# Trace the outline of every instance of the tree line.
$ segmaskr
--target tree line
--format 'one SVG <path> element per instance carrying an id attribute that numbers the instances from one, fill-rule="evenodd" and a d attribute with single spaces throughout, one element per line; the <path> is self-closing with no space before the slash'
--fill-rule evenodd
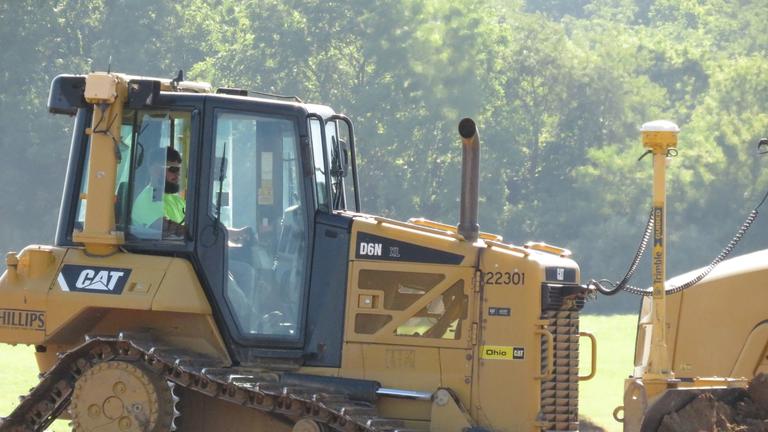
<path id="1" fill-rule="evenodd" d="M 3 151 L 0 191 L 6 199 L 0 209 L 0 246 L 9 251 L 34 242 L 49 243 L 53 237 L 71 130 L 71 119 L 48 116 L 44 107 L 51 78 L 60 73 L 82 73 L 105 69 L 140 75 L 172 77 L 182 68 L 188 78 L 255 90 L 300 96 L 305 101 L 326 104 L 351 117 L 356 124 L 364 211 L 401 219 L 421 216 L 454 224 L 458 217 L 460 154 L 456 129 L 460 117 L 472 116 L 479 125 L 482 144 L 480 224 L 483 231 L 498 233 L 510 242 L 544 241 L 571 249 L 582 270 L 582 278 L 621 278 L 639 242 L 650 207 L 651 159 L 637 160 L 643 152 L 638 128 L 646 121 L 662 118 L 675 121 L 681 128 L 678 158 L 671 159 L 668 174 L 669 276 L 705 265 L 721 250 L 768 187 L 767 158 L 757 157 L 756 142 L 768 133 L 767 33 L 762 29 L 768 13 L 762 0 L 515 0 L 384 0 L 375 2 L 271 0 L 20 0 L 0 3 L 0 147 Z M 590 310 L 608 312 L 635 310 L 638 300 L 623 295 L 589 304 Z M 737 251 L 764 249 L 768 239 L 765 221 L 758 220 Z M 650 278 L 642 276 L 636 283 L 647 287 Z"/>

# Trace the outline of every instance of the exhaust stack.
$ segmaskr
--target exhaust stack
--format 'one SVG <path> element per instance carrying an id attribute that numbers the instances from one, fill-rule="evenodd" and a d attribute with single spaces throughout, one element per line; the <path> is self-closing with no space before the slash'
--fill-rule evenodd
<path id="1" fill-rule="evenodd" d="M 462 141 L 462 169 L 461 186 L 460 217 L 457 229 L 459 234 L 466 240 L 472 242 L 477 240 L 479 231 L 478 220 L 478 207 L 479 165 L 480 149 L 479 136 L 475 122 L 470 118 L 465 118 L 460 121 L 458 128 Z"/>

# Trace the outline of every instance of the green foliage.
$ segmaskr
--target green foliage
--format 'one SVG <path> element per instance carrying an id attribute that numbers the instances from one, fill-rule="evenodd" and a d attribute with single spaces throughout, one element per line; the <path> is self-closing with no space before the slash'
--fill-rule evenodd
<path id="1" fill-rule="evenodd" d="M 421 0 L 387 0 L 375 2 L 299 0 L 180 0 L 57 0 L 47 3 L 21 0 L 0 3 L 0 133 L 0 147 L 4 155 L 0 191 L 13 205 L 2 205 L 0 240 L 7 250 L 35 242 L 51 242 L 66 158 L 70 120 L 46 115 L 45 104 L 49 82 L 55 74 L 111 69 L 129 73 L 170 77 L 183 68 L 189 77 L 227 86 L 299 96 L 306 101 L 328 104 L 356 121 L 364 211 L 404 219 L 418 215 L 450 223 L 457 220 L 460 158 L 455 125 L 462 116 L 476 118 L 482 138 L 481 227 L 517 243 L 541 239 L 573 249 L 586 277 L 620 277 L 633 254 L 647 216 L 650 196 L 650 164 L 636 159 L 642 152 L 638 129 L 643 122 L 664 117 L 680 124 L 680 155 L 669 167 L 670 275 L 706 264 L 726 242 L 768 185 L 765 160 L 756 157 L 754 143 L 768 132 L 767 37 L 763 28 L 768 12 L 762 1 L 582 0 L 577 1 Z M 636 299 L 602 299 L 595 310 L 635 309 Z M 765 246 L 768 231 L 756 226 L 742 251 Z"/>

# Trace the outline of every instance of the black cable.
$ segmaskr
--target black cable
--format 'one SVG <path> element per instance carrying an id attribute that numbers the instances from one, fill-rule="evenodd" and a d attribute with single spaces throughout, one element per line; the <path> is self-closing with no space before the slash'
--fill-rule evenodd
<path id="1" fill-rule="evenodd" d="M 642 237 L 634 258 L 627 272 L 623 278 L 618 284 L 607 279 L 595 280 L 591 280 L 588 285 L 592 286 L 605 295 L 613 295 L 625 289 L 625 288 L 637 269 L 639 262 L 645 251 L 653 229 L 653 211 L 651 211 L 646 226 L 646 228 Z M 603 284 L 604 284 L 614 287 L 610 289 L 604 287 Z"/>
<path id="2" fill-rule="evenodd" d="M 759 209 L 768 199 L 768 190 L 759 204 L 751 211 L 744 222 L 739 228 L 734 236 L 713 261 L 697 275 L 685 283 L 681 285 L 674 286 L 665 290 L 666 295 L 678 293 L 691 287 L 703 279 L 718 265 L 730 255 L 757 218 L 759 214 Z M 609 280 L 603 279 L 597 281 L 592 279 L 587 285 L 594 287 L 600 292 L 606 295 L 612 295 L 623 290 L 635 295 L 648 296 L 653 295 L 652 287 L 644 289 L 626 284 L 629 278 L 634 271 L 630 271 L 618 284 Z M 644 235 L 644 241 L 638 249 L 630 269 L 631 270 L 637 265 L 638 257 L 644 253 L 647 240 Z M 646 229 L 647 234 L 653 225 L 653 220 L 651 219 Z M 607 284 L 613 286 L 613 289 L 607 289 L 601 284 Z"/>
<path id="3" fill-rule="evenodd" d="M 636 269 L 639 261 L 646 249 L 649 238 L 653 228 L 653 212 L 651 212 L 643 237 L 627 273 L 619 283 L 607 279 L 589 280 L 588 286 L 595 289 L 605 295 L 613 295 L 623 290 L 635 295 L 648 296 L 653 295 L 653 288 L 642 289 L 628 284 Z M 684 284 L 665 289 L 665 294 L 675 294 L 691 287 L 706 277 L 712 270 L 729 256 L 758 217 L 760 208 L 768 199 L 768 189 L 760 202 L 749 214 L 734 236 L 713 261 L 697 275 Z M 768 146 L 768 139 L 762 138 L 758 144 L 758 154 L 766 154 L 768 150 L 761 151 L 761 147 Z M 666 157 L 676 157 L 677 149 L 668 149 Z M 644 153 L 638 160 L 649 154 L 650 150 Z M 604 287 L 603 283 L 614 288 L 609 289 Z"/>
<path id="4" fill-rule="evenodd" d="M 767 198 L 768 200 L 768 191 L 766 191 L 766 192 L 759 204 L 758 204 L 754 210 L 755 211 L 757 211 L 766 201 Z"/>
<path id="5" fill-rule="evenodd" d="M 721 252 L 705 269 L 692 279 L 682 285 L 671 288 L 666 291 L 671 294 L 682 291 L 693 286 L 705 277 L 721 262 L 727 258 L 734 249 L 757 217 L 759 212 L 757 210 L 753 210 L 739 229 L 736 234 Z"/>

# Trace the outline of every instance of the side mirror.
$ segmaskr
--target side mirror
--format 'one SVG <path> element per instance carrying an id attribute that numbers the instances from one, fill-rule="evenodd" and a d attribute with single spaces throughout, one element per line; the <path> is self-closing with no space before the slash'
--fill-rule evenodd
<path id="1" fill-rule="evenodd" d="M 161 85 L 160 81 L 154 80 L 131 80 L 128 84 L 128 99 L 127 106 L 132 109 L 137 109 L 145 107 L 151 107 L 156 103 L 160 93 L 160 89 Z"/>
<path id="2" fill-rule="evenodd" d="M 84 98 L 85 84 L 86 77 L 82 75 L 67 75 L 63 74 L 57 76 L 52 80 L 47 105 L 49 112 L 53 114 L 65 114 L 74 116 L 79 108 L 86 108 L 88 105 Z"/>
<path id="3" fill-rule="evenodd" d="M 333 138 L 332 165 L 331 175 L 335 178 L 346 178 L 350 169 L 350 148 L 347 142 L 341 139 Z"/>

